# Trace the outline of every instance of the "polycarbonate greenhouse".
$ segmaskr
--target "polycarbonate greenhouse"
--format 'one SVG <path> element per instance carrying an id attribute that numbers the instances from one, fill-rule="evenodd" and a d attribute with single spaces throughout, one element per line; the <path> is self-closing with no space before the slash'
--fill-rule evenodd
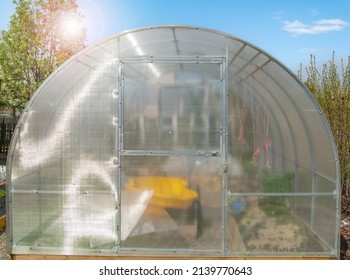
<path id="1" fill-rule="evenodd" d="M 7 164 L 8 171 L 7 186 L 8 210 L 7 228 L 12 254 L 17 259 L 31 255 L 105 257 L 222 257 L 229 258 L 264 257 L 339 258 L 340 195 L 338 157 L 335 144 L 326 119 L 313 96 L 293 73 L 266 52 L 236 37 L 209 29 L 186 26 L 158 26 L 124 32 L 83 50 L 58 68 L 39 88 L 22 115 L 13 138 Z"/>

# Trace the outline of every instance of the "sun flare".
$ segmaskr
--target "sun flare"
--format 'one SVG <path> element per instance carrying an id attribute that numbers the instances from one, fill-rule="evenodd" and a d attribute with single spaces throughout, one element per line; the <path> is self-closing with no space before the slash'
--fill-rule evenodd
<path id="1" fill-rule="evenodd" d="M 61 19 L 60 27 L 62 35 L 67 38 L 70 38 L 75 36 L 82 28 L 82 24 L 79 18 L 75 16 L 70 16 Z"/>

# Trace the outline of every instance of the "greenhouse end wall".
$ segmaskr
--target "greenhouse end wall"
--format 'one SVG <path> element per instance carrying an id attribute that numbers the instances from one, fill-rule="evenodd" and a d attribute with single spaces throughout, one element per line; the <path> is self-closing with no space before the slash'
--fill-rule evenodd
<path id="1" fill-rule="evenodd" d="M 339 258 L 339 171 L 336 147 L 326 119 L 314 98 L 301 82 L 284 66 L 262 50 L 231 35 L 209 29 L 186 26 L 158 26 L 121 33 L 84 50 L 70 59 L 50 76 L 37 91 L 19 120 L 11 145 L 8 162 L 8 232 L 13 256 L 35 255 L 88 256 L 152 256 L 281 257 Z"/>

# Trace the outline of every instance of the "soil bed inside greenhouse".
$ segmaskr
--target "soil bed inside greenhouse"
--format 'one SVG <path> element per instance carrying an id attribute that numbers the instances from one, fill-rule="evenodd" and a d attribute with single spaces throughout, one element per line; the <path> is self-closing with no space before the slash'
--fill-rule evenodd
<path id="1" fill-rule="evenodd" d="M 281 253 L 288 255 L 297 252 L 320 252 L 327 251 L 318 237 L 314 234 L 297 218 L 286 208 L 272 205 L 266 205 L 249 210 L 240 216 L 228 215 L 228 248 L 231 253 L 235 252 L 252 254 L 258 256 L 260 252 L 276 252 L 276 257 Z M 221 247 L 222 234 L 221 219 L 211 220 L 204 219 L 187 226 L 187 231 L 160 231 L 128 237 L 122 244 L 123 249 L 131 250 L 133 252 L 142 252 L 143 249 L 152 250 L 152 254 L 156 253 L 158 249 L 165 250 L 174 250 L 185 248 L 189 250 L 189 254 L 193 250 L 199 250 L 204 253 L 207 250 L 219 250 Z M 58 240 L 52 236 L 48 235 L 37 238 L 35 232 L 34 234 L 25 237 L 22 242 L 27 243 L 31 239 L 34 246 L 43 247 L 58 247 L 62 246 L 63 240 Z M 92 244 L 88 238 L 82 238 L 77 246 L 81 248 L 91 248 Z M 99 245 L 99 249 L 110 250 L 114 245 L 109 243 Z M 211 210 L 204 207 L 203 211 L 206 212 Z M 55 221 L 46 225 L 48 228 Z"/>
<path id="2" fill-rule="evenodd" d="M 251 209 L 240 218 L 238 223 L 239 231 L 243 242 L 248 252 L 286 252 L 290 253 L 295 252 L 303 252 L 306 250 L 309 252 L 321 252 L 325 250 L 320 240 L 296 217 L 292 213 L 288 208 L 283 207 L 276 205 L 264 205 Z"/>

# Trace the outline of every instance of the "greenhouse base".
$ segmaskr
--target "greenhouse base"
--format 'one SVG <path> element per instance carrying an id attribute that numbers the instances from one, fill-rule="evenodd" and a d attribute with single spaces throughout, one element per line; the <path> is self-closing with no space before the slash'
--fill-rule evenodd
<path id="1" fill-rule="evenodd" d="M 4 215 L 0 217 L 0 230 L 1 230 L 5 229 L 6 225 L 6 215 Z"/>
<path id="2" fill-rule="evenodd" d="M 228 256 L 206 255 L 195 255 L 197 256 L 181 255 L 172 256 L 166 255 L 129 255 L 107 256 L 87 256 L 79 255 L 81 256 L 63 255 L 51 255 L 23 254 L 10 255 L 13 260 L 159 260 L 157 259 L 166 260 L 337 260 L 329 256 L 308 255 L 306 256 L 265 256 Z"/>

